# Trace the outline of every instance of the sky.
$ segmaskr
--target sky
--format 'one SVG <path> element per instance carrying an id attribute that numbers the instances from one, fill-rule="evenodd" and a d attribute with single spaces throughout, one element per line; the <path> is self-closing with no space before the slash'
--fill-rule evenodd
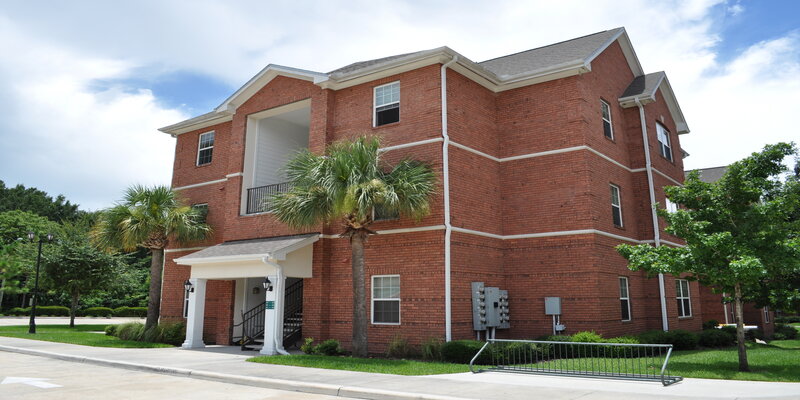
<path id="1" fill-rule="evenodd" d="M 665 70 L 692 132 L 680 137 L 681 145 L 691 155 L 684 160 L 686 169 L 727 165 L 773 142 L 800 140 L 796 117 L 800 112 L 800 0 L 710 0 L 418 1 L 380 0 L 328 1 L 168 0 L 124 2 L 99 0 L 0 2 L 0 179 L 8 186 L 21 184 L 64 196 L 87 211 L 111 206 L 131 184 L 170 184 L 176 140 L 156 129 L 210 111 L 269 63 L 325 72 L 360 60 L 447 46 L 476 62 L 618 27 L 625 27 L 646 73 Z"/>

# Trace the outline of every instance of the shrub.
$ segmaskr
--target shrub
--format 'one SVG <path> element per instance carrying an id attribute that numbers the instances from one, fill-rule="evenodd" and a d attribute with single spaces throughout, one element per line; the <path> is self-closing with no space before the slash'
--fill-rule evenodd
<path id="1" fill-rule="evenodd" d="M 147 311 L 147 307 L 123 307 L 125 306 L 113 309 L 113 315 L 116 317 L 139 317 L 141 318 L 146 317 Z"/>
<path id="2" fill-rule="evenodd" d="M 455 340 L 443 344 L 441 350 L 444 361 L 455 363 L 465 364 L 469 363 L 472 359 L 484 345 L 483 342 L 472 340 Z M 492 364 L 491 353 L 484 352 L 476 362 L 478 364 Z"/>
<path id="3" fill-rule="evenodd" d="M 800 323 L 800 316 L 785 316 L 781 317 L 775 318 L 776 323 Z"/>
<path id="4" fill-rule="evenodd" d="M 300 346 L 300 350 L 304 353 L 310 355 L 315 354 L 315 347 L 316 347 L 313 343 L 315 338 L 311 337 L 307 337 L 304 339 L 304 343 Z"/>
<path id="5" fill-rule="evenodd" d="M 116 336 L 116 333 L 117 325 L 109 325 L 105 327 L 104 331 L 106 336 Z"/>
<path id="6" fill-rule="evenodd" d="M 702 332 L 699 337 L 699 344 L 704 347 L 714 348 L 721 347 L 728 347 L 734 345 L 736 341 L 735 334 L 732 334 L 727 331 L 719 329 L 709 329 Z"/>
<path id="7" fill-rule="evenodd" d="M 116 336 L 122 340 L 142 341 L 144 333 L 144 324 L 137 322 L 130 322 L 124 324 L 118 325 L 116 329 Z"/>
<path id="8" fill-rule="evenodd" d="M 160 342 L 177 346 L 181 345 L 185 340 L 185 335 L 186 327 L 183 322 L 166 322 L 158 325 L 161 331 L 161 338 Z"/>
<path id="9" fill-rule="evenodd" d="M 715 329 L 718 327 L 719 323 L 717 320 L 708 320 L 702 324 L 702 329 L 704 330 Z"/>
<path id="10" fill-rule="evenodd" d="M 759 328 L 755 329 L 752 329 L 745 331 L 745 339 L 750 341 L 754 341 L 757 339 L 764 341 L 765 339 L 764 331 Z"/>
<path id="11" fill-rule="evenodd" d="M 573 334 L 570 338 L 570 342 L 598 343 L 603 342 L 602 336 L 592 331 L 584 331 Z M 574 345 L 572 349 L 567 349 L 567 355 L 570 357 L 586 357 L 590 356 L 598 351 L 598 346 L 586 345 Z"/>
<path id="12" fill-rule="evenodd" d="M 20 316 L 29 315 L 30 313 L 30 308 L 24 308 L 16 307 L 7 311 L 7 315 L 14 316 Z"/>
<path id="13" fill-rule="evenodd" d="M 641 348 L 637 347 L 613 346 L 605 346 L 602 350 L 604 353 L 613 357 L 624 358 L 629 358 L 638 357 L 642 352 Z M 616 337 L 602 340 L 607 343 L 622 344 L 639 344 L 639 340 L 634 337 Z"/>
<path id="14" fill-rule="evenodd" d="M 113 309 L 106 307 L 91 307 L 86 309 L 82 310 L 82 314 L 89 317 L 105 317 L 110 318 L 113 314 Z"/>
<path id="15" fill-rule="evenodd" d="M 656 344 L 672 344 L 674 350 L 691 350 L 696 348 L 699 340 L 697 334 L 683 330 L 676 330 L 672 331 L 651 331 L 645 332 L 639 335 L 638 338 L 641 343 Z"/>
<path id="16" fill-rule="evenodd" d="M 407 339 L 399 335 L 395 335 L 391 340 L 388 345 L 386 352 L 386 356 L 392 358 L 405 358 L 410 356 L 413 352 L 413 350 L 409 344 Z"/>
<path id="17" fill-rule="evenodd" d="M 798 338 L 798 331 L 793 326 L 782 324 L 776 324 L 774 329 L 773 340 L 792 340 Z"/>
<path id="18" fill-rule="evenodd" d="M 58 306 L 37 306 L 36 311 L 36 316 L 70 316 L 70 310 L 68 307 Z M 18 309 L 11 309 L 16 310 L 25 311 L 17 315 L 30 315 L 30 308 Z"/>
<path id="19" fill-rule="evenodd" d="M 340 344 L 337 339 L 329 339 L 324 341 L 315 347 L 315 354 L 318 354 L 332 356 L 341 355 L 342 351 Z"/>
<path id="20" fill-rule="evenodd" d="M 431 337 L 426 340 L 422 345 L 421 350 L 423 360 L 434 361 L 442 361 L 442 347 L 444 342 L 441 338 Z"/>
<path id="21" fill-rule="evenodd" d="M 734 326 L 726 325 L 718 329 L 725 332 L 727 332 L 733 336 L 735 339 L 736 335 L 736 327 Z"/>

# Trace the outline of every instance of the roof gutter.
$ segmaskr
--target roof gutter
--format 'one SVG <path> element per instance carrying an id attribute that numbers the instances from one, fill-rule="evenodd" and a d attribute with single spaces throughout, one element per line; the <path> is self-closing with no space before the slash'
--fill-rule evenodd
<path id="1" fill-rule="evenodd" d="M 452 230 L 450 210 L 449 167 L 449 155 L 448 148 L 450 144 L 450 139 L 448 133 L 447 90 L 446 70 L 449 66 L 458 61 L 458 55 L 453 55 L 452 59 L 441 66 L 441 121 L 443 145 L 442 150 L 443 174 L 444 219 L 445 229 L 444 259 L 445 267 L 445 341 L 452 341 L 452 319 L 451 278 L 451 240 Z"/>
<path id="2" fill-rule="evenodd" d="M 654 188 L 652 167 L 651 160 L 644 107 L 638 97 L 633 99 L 639 110 L 639 111 L 646 165 L 645 165 L 648 181 L 648 185 L 652 220 L 654 232 L 654 244 L 657 248 L 661 245 L 660 230 L 656 208 L 656 202 Z M 667 315 L 664 277 L 663 273 L 659 273 L 658 276 L 660 305 L 661 305 L 662 326 L 663 331 L 669 331 L 669 325 Z"/>

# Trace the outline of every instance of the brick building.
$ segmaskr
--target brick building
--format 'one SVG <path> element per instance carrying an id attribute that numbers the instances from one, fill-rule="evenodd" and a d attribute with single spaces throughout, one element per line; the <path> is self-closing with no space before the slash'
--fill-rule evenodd
<path id="1" fill-rule="evenodd" d="M 208 241 L 167 249 L 162 297 L 162 316 L 166 319 L 188 318 L 187 347 L 229 343 L 242 335 L 242 313 L 266 303 L 266 353 L 280 350 L 281 324 L 302 325 L 302 336 L 319 339 L 336 338 L 349 347 L 352 309 L 350 251 L 336 224 L 297 232 L 276 221 L 261 201 L 268 193 L 285 189 L 280 169 L 299 147 L 321 153 L 330 142 L 366 133 L 382 136 L 389 161 L 408 156 L 430 163 L 438 173 L 440 186 L 431 215 L 417 222 L 400 218 L 376 221 L 366 251 L 370 351 L 382 351 L 392 336 L 402 336 L 417 344 L 430 337 L 457 339 L 477 337 L 473 325 L 471 282 L 480 282 L 509 291 L 510 329 L 497 330 L 497 337 L 530 338 L 553 332 L 552 316 L 544 314 L 544 297 L 560 297 L 565 334 L 590 329 L 606 335 L 624 335 L 652 329 L 700 329 L 704 314 L 697 284 L 667 276 L 651 278 L 629 269 L 613 247 L 621 243 L 681 244 L 680 240 L 664 232 L 662 223 L 652 212 L 652 203 L 666 204 L 662 186 L 681 184 L 684 175 L 679 135 L 690 132 L 665 73 L 644 73 L 623 27 L 478 63 L 446 47 L 351 64 L 326 74 L 270 64 L 212 112 L 161 129 L 177 138 L 172 186 L 193 204 L 208 207 L 207 219 L 216 232 Z M 303 287 L 290 312 L 288 288 L 294 292 Z M 275 289 L 265 293 L 262 283 L 267 276 Z M 186 291 L 183 283 L 191 277 L 192 290 Z"/>

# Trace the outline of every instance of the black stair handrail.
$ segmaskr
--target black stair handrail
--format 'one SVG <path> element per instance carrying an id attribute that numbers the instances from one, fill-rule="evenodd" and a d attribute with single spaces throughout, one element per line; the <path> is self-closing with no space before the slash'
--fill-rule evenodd
<path id="1" fill-rule="evenodd" d="M 242 314 L 242 337 L 240 343 L 243 350 L 247 350 L 246 346 L 255 342 L 260 337 L 264 336 L 265 315 L 266 307 L 266 302 L 263 302 Z"/>
<path id="2" fill-rule="evenodd" d="M 297 341 L 301 335 L 302 325 L 303 295 L 303 280 L 301 279 L 287 287 L 285 292 L 283 338 L 282 338 L 284 347 L 289 347 Z"/>

